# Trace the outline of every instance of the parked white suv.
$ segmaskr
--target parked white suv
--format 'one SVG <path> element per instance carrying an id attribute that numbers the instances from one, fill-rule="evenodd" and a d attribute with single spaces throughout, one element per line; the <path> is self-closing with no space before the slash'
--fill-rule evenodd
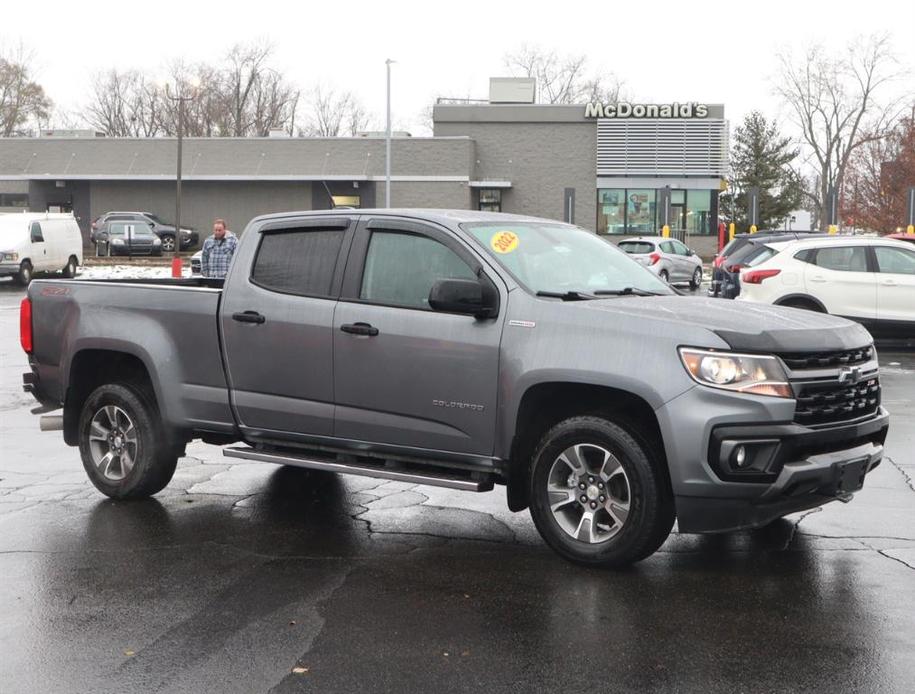
<path id="1" fill-rule="evenodd" d="M 854 238 L 840 239 L 830 237 L 769 244 L 773 252 L 769 258 L 740 273 L 741 292 L 737 300 L 803 308 L 847 317 L 864 324 L 875 337 L 915 337 L 915 247 L 904 242 L 878 238 Z"/>

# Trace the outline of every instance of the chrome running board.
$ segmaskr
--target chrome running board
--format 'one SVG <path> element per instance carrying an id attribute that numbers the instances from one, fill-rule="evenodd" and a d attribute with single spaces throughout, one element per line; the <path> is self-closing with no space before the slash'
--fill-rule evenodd
<path id="1" fill-rule="evenodd" d="M 479 492 L 489 491 L 494 487 L 491 479 L 473 479 L 472 477 L 430 470 L 418 472 L 400 463 L 372 465 L 363 461 L 342 462 L 337 458 L 324 459 L 313 455 L 299 455 L 285 451 L 281 452 L 265 451 L 244 447 L 224 448 L 224 457 L 236 458 L 348 474 L 468 491 Z"/>

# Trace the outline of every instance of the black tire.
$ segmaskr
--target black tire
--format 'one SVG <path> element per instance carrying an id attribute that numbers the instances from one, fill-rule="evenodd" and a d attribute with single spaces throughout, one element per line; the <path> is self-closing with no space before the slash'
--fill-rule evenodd
<path id="1" fill-rule="evenodd" d="M 19 273 L 14 277 L 17 283 L 23 286 L 28 286 L 33 278 L 33 268 L 31 264 L 28 260 L 24 260 L 20 265 Z"/>
<path id="2" fill-rule="evenodd" d="M 164 234 L 160 237 L 162 242 L 161 249 L 164 252 L 172 252 L 175 250 L 175 246 L 176 240 L 174 235 L 168 234 Z"/>
<path id="3" fill-rule="evenodd" d="M 146 498 L 162 490 L 170 481 L 175 471 L 179 451 L 167 441 L 153 395 L 145 389 L 132 383 L 121 382 L 102 385 L 93 391 L 85 401 L 79 419 L 79 448 L 84 468 L 95 487 L 104 494 L 115 499 L 129 499 Z M 118 455 L 116 468 L 109 462 L 104 471 L 96 462 L 100 449 L 94 448 L 90 435 L 94 430 L 96 445 L 110 452 L 111 440 L 104 444 L 105 436 L 97 437 L 103 430 L 93 428 L 93 419 L 97 416 L 108 422 L 112 420 L 102 413 L 106 407 L 111 411 L 123 413 L 127 419 L 115 416 L 119 423 L 109 427 L 112 432 L 121 431 L 125 424 L 133 424 L 136 443 L 130 444 L 127 436 L 121 437 L 133 461 L 132 466 L 125 470 L 126 465 Z"/>
<path id="4" fill-rule="evenodd" d="M 667 270 L 661 270 L 659 274 L 660 279 L 666 283 L 669 283 L 669 274 Z"/>
<path id="5" fill-rule="evenodd" d="M 652 554 L 661 546 L 669 534 L 675 518 L 674 503 L 662 464 L 649 445 L 619 424 L 599 416 L 579 416 L 562 421 L 547 432 L 538 444 L 532 462 L 530 504 L 532 518 L 542 538 L 555 551 L 568 560 L 578 564 L 613 568 L 627 566 Z M 628 514 L 615 533 L 598 542 L 577 539 L 561 526 L 558 517 L 551 509 L 548 487 L 555 464 L 563 452 L 577 445 L 584 445 L 586 451 L 600 448 L 614 456 L 627 479 Z M 575 486 L 568 486 L 569 493 L 574 490 L 575 501 L 567 501 L 565 508 L 570 514 L 575 514 L 580 496 Z M 593 482 L 586 492 L 582 489 L 582 496 L 590 494 Z M 609 497 L 610 480 L 606 490 Z M 580 510 L 587 511 L 585 503 Z"/>
<path id="6" fill-rule="evenodd" d="M 702 276 L 702 268 L 698 267 L 694 272 L 689 284 L 690 288 L 694 290 L 699 288 L 701 286 Z"/>
<path id="7" fill-rule="evenodd" d="M 64 267 L 62 271 L 63 276 L 67 278 L 72 278 L 76 276 L 78 267 L 78 261 L 76 257 L 71 255 L 67 263 Z"/>

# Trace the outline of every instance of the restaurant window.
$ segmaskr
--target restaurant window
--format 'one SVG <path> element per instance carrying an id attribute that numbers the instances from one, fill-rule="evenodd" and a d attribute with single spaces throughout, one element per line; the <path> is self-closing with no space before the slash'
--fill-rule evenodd
<path id="1" fill-rule="evenodd" d="M 656 233 L 656 212 L 655 189 L 626 189 L 626 233 L 644 235 L 652 235 Z"/>
<path id="2" fill-rule="evenodd" d="M 361 200 L 359 195 L 331 195 L 334 208 L 348 207 L 355 208 L 359 208 Z"/>
<path id="3" fill-rule="evenodd" d="M 480 211 L 495 212 L 501 212 L 501 189 L 481 189 L 479 192 L 479 204 L 478 208 Z"/>
<path id="4" fill-rule="evenodd" d="M 711 191 L 707 190 L 688 190 L 687 207 L 687 233 L 691 235 L 706 235 L 712 233 L 710 221 L 711 197 Z"/>
<path id="5" fill-rule="evenodd" d="M 609 234 L 625 233 L 625 189 L 599 189 L 598 194 L 598 223 L 597 227 L 598 233 Z"/>

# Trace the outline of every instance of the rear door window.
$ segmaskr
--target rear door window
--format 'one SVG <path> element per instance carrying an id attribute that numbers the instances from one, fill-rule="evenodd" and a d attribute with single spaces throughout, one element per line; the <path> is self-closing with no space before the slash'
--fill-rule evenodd
<path id="1" fill-rule="evenodd" d="M 661 250 L 666 253 L 671 254 L 676 254 L 676 252 L 672 241 L 666 241 L 659 244 Z"/>
<path id="2" fill-rule="evenodd" d="M 818 249 L 815 258 L 815 264 L 822 268 L 836 271 L 853 272 L 868 272 L 866 246 L 851 246 L 849 247 L 831 247 Z"/>
<path id="3" fill-rule="evenodd" d="M 296 231 L 264 232 L 253 266 L 251 279 L 254 283 L 268 290 L 304 296 L 330 297 L 331 285 L 345 231 L 341 229 L 309 229 Z"/>
<path id="4" fill-rule="evenodd" d="M 690 252 L 689 248 L 681 242 L 675 240 L 671 242 L 677 254 L 683 256 L 689 256 Z"/>
<path id="5" fill-rule="evenodd" d="M 618 247 L 625 252 L 629 254 L 647 254 L 654 251 L 654 244 L 647 242 L 638 241 L 640 242 L 621 242 Z"/>

